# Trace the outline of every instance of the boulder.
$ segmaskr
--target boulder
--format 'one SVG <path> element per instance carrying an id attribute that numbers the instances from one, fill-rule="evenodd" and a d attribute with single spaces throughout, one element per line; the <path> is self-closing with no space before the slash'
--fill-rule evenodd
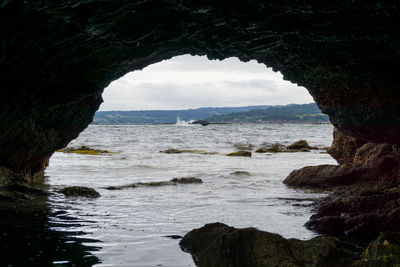
<path id="1" fill-rule="evenodd" d="M 81 197 L 92 198 L 96 198 L 100 197 L 100 194 L 95 190 L 91 188 L 80 186 L 73 186 L 69 187 L 66 187 L 59 191 L 62 193 L 66 196 L 69 197 Z"/>
<path id="2" fill-rule="evenodd" d="M 293 150 L 300 150 L 304 149 L 308 150 L 313 148 L 312 147 L 311 148 L 306 140 L 300 140 L 298 141 L 297 141 L 286 147 L 286 149 Z"/>
<path id="3" fill-rule="evenodd" d="M 345 265 L 350 266 L 359 266 L 354 263 L 360 256 L 361 249 L 357 245 L 341 241 L 337 238 L 321 237 L 317 237 L 307 241 L 303 241 L 295 239 L 286 239 L 277 234 L 260 231 L 254 228 L 247 228 L 239 229 L 231 227 L 221 223 L 212 223 L 191 231 L 185 235 L 179 243 L 183 251 L 191 253 L 196 265 L 200 267 L 213 267 L 226 266 L 230 267 L 293 266 L 315 266 L 324 267 L 341 266 Z"/>

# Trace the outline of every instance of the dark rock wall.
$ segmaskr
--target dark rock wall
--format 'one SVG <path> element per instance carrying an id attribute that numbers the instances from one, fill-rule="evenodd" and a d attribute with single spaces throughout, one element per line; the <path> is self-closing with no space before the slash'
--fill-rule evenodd
<path id="1" fill-rule="evenodd" d="M 299 1 L 230 1 L 150 0 L 146 1 L 116 0 L 93 0 L 27 1 L 7 0 L 0 3 L 0 166 L 27 173 L 27 180 L 41 170 L 55 149 L 63 147 L 88 125 L 102 100 L 101 93 L 109 83 L 130 71 L 142 69 L 150 64 L 182 54 L 206 55 L 213 60 L 235 56 L 244 61 L 254 59 L 282 72 L 285 78 L 307 88 L 323 111 L 328 114 L 337 128 L 348 134 L 375 142 L 399 143 L 400 93 L 397 73 L 400 66 L 400 33 L 397 27 L 400 5 L 389 1 Z"/>

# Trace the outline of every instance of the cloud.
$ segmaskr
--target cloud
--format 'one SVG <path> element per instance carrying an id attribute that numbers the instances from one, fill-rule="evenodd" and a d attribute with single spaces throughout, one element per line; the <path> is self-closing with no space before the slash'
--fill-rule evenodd
<path id="1" fill-rule="evenodd" d="M 105 89 L 103 96 L 104 100 L 100 110 L 135 110 L 158 109 L 182 109 L 215 106 L 237 106 L 298 103 L 309 103 L 314 101 L 307 90 L 283 79 L 281 73 L 276 73 L 262 64 L 252 61 L 244 63 L 236 58 L 230 58 L 222 61 L 210 60 L 204 57 L 184 55 L 152 65 L 142 70 L 129 73 L 123 77 L 111 83 L 109 87 Z"/>

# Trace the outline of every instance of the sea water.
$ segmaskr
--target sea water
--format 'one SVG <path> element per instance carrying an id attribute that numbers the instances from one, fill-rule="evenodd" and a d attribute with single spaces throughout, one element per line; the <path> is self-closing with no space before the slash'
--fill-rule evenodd
<path id="1" fill-rule="evenodd" d="M 309 239 L 317 235 L 303 226 L 311 215 L 311 200 L 325 195 L 321 192 L 290 188 L 281 183 L 292 170 L 306 166 L 324 164 L 335 164 L 334 160 L 321 150 L 295 153 L 254 153 L 254 150 L 268 143 L 290 144 L 301 139 L 306 139 L 311 146 L 326 147 L 331 144 L 333 127 L 327 124 L 237 124 L 200 126 L 181 123 L 177 125 L 91 125 L 74 140 L 68 146 L 85 146 L 113 151 L 117 153 L 96 156 L 90 155 L 69 154 L 58 152 L 53 155 L 46 173 L 46 181 L 52 193 L 47 199 L 49 232 L 63 233 L 63 248 L 77 242 L 82 247 L 90 247 L 81 259 L 93 257 L 97 266 L 194 266 L 191 255 L 183 252 L 179 247 L 179 240 L 168 236 L 182 236 L 193 229 L 214 222 L 221 222 L 236 227 L 255 227 L 261 230 L 277 233 L 287 238 Z M 104 187 L 130 184 L 140 182 L 166 181 L 181 177 L 196 177 L 203 180 L 202 184 L 171 185 L 158 187 L 141 187 L 109 191 Z M 67 198 L 58 191 L 62 186 L 89 186 L 102 194 L 98 199 L 76 198 Z M 237 143 L 254 145 L 252 157 L 229 157 L 224 154 L 237 151 Z M 54 266 L 68 266 L 74 259 L 68 253 L 58 255 L 56 251 L 52 261 Z M 159 153 L 168 148 L 208 151 L 218 154 L 197 154 L 191 153 L 173 154 Z"/>

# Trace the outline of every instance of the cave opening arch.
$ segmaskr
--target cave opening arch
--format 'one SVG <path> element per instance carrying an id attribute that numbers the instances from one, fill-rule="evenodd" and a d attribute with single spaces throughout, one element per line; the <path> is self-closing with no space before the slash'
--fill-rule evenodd
<path id="1" fill-rule="evenodd" d="M 233 3 L 224 1 L 216 3 L 206 2 L 157 1 L 140 2 L 88 1 L 76 3 L 65 1 L 60 3 L 32 1 L 28 2 L 7 1 L 0 6 L 2 51 L 0 59 L 1 73 L 1 82 L 7 90 L 1 90 L 1 118 L 0 161 L 2 177 L 31 180 L 41 174 L 48 159 L 56 149 L 63 147 L 90 123 L 101 102 L 101 93 L 110 82 L 133 70 L 142 69 L 150 64 L 182 54 L 205 55 L 212 59 L 236 57 L 245 62 L 254 59 L 281 72 L 285 78 L 307 88 L 323 112 L 327 113 L 335 127 L 348 134 L 377 142 L 398 143 L 400 90 L 396 71 L 399 65 L 399 34 L 396 25 L 398 14 L 396 5 L 378 5 L 346 1 L 336 4 L 326 1 L 311 4 L 271 2 L 267 4 L 256 1 Z"/>

